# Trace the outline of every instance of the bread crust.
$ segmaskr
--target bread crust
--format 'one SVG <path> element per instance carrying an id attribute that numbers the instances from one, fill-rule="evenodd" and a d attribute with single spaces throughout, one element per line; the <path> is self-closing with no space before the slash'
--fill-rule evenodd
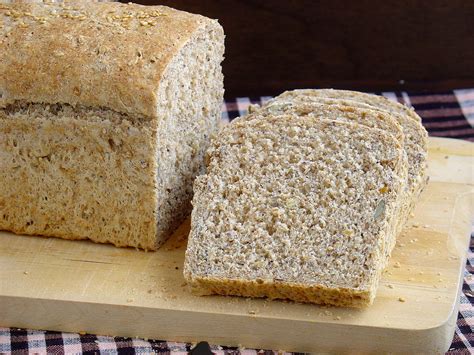
<path id="1" fill-rule="evenodd" d="M 234 279 L 223 279 L 197 276 L 188 278 L 191 290 L 194 294 L 202 296 L 217 294 L 227 296 L 240 296 L 260 298 L 279 299 L 289 299 L 298 302 L 331 305 L 343 307 L 364 308 L 372 303 L 375 293 L 367 289 L 356 290 L 348 288 L 330 288 L 319 284 L 310 285 L 299 283 L 292 283 L 275 280 L 256 280 Z"/>
<path id="2" fill-rule="evenodd" d="M 103 107 L 147 119 L 156 118 L 158 101 L 157 94 L 159 85 L 169 63 L 200 26 L 219 26 L 217 21 L 163 6 L 145 6 L 134 4 L 106 3 L 75 3 L 70 5 L 53 3 L 43 4 L 0 4 L 0 18 L 3 24 L 0 30 L 0 52 L 2 56 L 0 63 L 0 108 L 19 100 L 38 103 L 65 103 L 73 105 L 79 104 L 90 107 Z"/>

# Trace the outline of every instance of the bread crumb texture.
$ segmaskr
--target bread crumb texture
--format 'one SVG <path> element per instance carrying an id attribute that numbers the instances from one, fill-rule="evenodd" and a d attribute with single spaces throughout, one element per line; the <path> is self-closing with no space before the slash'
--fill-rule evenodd
<path id="1" fill-rule="evenodd" d="M 289 115 L 263 116 L 258 115 L 251 120 L 238 120 L 223 129 L 208 151 L 208 172 L 196 179 L 190 235 L 185 259 L 184 276 L 197 294 L 218 294 L 291 299 L 296 301 L 359 307 L 371 304 L 381 271 L 388 259 L 387 250 L 393 223 L 397 215 L 397 198 L 407 180 L 401 144 L 389 133 L 352 122 Z M 379 192 L 385 186 L 390 188 L 384 193 Z"/>

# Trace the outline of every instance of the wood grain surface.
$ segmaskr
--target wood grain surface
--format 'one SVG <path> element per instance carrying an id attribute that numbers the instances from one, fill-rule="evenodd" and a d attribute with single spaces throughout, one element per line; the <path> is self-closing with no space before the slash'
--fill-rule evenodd
<path id="1" fill-rule="evenodd" d="M 192 342 L 204 340 L 217 344 L 306 352 L 315 351 L 352 352 L 356 351 L 433 353 L 445 351 L 451 342 L 456 322 L 459 295 L 474 207 L 474 143 L 431 137 L 429 154 L 430 182 L 423 194 L 414 214 L 399 238 L 390 263 L 385 271 L 373 306 L 364 310 L 329 308 L 289 302 L 216 296 L 198 297 L 189 293 L 182 275 L 183 258 L 189 226 L 186 222 L 158 252 L 150 253 L 81 241 L 68 241 L 51 238 L 20 236 L 0 231 L 0 325 L 76 332 L 83 331 L 95 334 L 129 336 Z"/>
<path id="2" fill-rule="evenodd" d="M 374 90 L 443 90 L 474 86 L 474 32 L 471 27 L 474 16 L 474 2 L 459 0 L 418 0 L 384 1 L 368 0 L 358 1 L 336 0 L 327 1 L 299 0 L 295 1 L 279 0 L 266 1 L 248 0 L 138 0 L 137 2 L 147 4 L 162 4 L 219 19 L 226 33 L 226 58 L 224 64 L 225 84 L 227 97 L 277 94 L 287 89 L 306 87 L 329 87 Z"/>

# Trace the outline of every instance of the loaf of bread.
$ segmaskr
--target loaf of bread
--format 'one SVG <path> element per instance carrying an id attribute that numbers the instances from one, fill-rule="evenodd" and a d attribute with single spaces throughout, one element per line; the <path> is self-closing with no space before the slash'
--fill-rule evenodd
<path id="1" fill-rule="evenodd" d="M 390 116 L 399 123 L 405 136 L 404 143 L 404 148 L 407 154 L 408 160 L 408 179 L 401 208 L 401 214 L 396 226 L 396 234 L 400 233 L 421 192 L 426 185 L 427 181 L 427 157 L 428 133 L 422 125 L 420 117 L 411 109 L 401 104 L 392 101 L 380 96 L 345 90 L 323 89 L 305 89 L 303 90 L 295 90 L 286 92 L 269 101 L 264 107 L 284 106 L 290 104 L 298 106 L 302 104 L 317 103 L 328 106 L 341 105 L 349 109 L 360 108 L 366 110 L 371 109 L 382 114 Z M 360 116 L 361 120 L 365 119 L 365 116 Z M 255 106 L 253 110 L 259 110 Z M 394 246 L 395 240 L 392 241 Z"/>
<path id="2" fill-rule="evenodd" d="M 224 128 L 209 149 L 207 173 L 196 179 L 190 235 L 185 258 L 184 275 L 195 293 L 277 298 L 342 306 L 361 307 L 372 303 L 381 272 L 388 258 L 386 251 L 388 241 L 393 239 L 394 225 L 398 212 L 398 201 L 407 179 L 407 166 L 403 148 L 394 135 L 378 128 L 361 125 L 351 118 L 335 120 L 309 115 L 286 114 L 261 115 L 257 113 L 250 119 L 239 119 Z M 344 110 L 326 107 L 328 117 L 345 116 Z"/>
<path id="3" fill-rule="evenodd" d="M 224 47 L 224 33 L 217 21 L 162 6 L 111 3 L 25 4 L 0 5 L 0 149 L 0 229 L 21 233 L 60 237 L 70 239 L 90 239 L 97 242 L 155 250 L 190 211 L 193 179 L 203 170 L 203 158 L 210 136 L 217 128 L 223 96 L 223 77 L 221 69 Z"/>

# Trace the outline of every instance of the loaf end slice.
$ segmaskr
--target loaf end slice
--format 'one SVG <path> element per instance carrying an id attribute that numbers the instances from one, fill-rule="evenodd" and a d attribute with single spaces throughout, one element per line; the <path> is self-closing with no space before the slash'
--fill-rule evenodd
<path id="1" fill-rule="evenodd" d="M 184 276 L 196 294 L 217 294 L 291 299 L 296 301 L 343 306 L 361 307 L 370 304 L 374 298 L 380 274 L 388 256 L 384 253 L 396 212 L 396 202 L 406 177 L 406 167 L 402 164 L 403 152 L 398 142 L 388 133 L 356 124 L 308 117 L 300 118 L 283 115 L 236 122 L 224 128 L 208 150 L 208 172 L 196 179 L 190 235 L 185 259 Z"/>

